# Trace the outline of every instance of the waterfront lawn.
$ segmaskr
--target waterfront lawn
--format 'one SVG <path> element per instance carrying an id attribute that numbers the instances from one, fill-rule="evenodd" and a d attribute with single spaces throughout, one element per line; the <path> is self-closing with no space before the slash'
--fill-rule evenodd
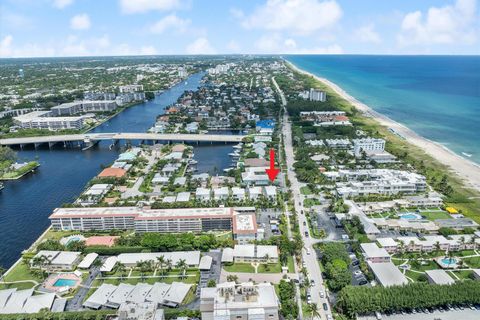
<path id="1" fill-rule="evenodd" d="M 29 266 L 22 262 L 19 262 L 3 279 L 4 282 L 9 282 L 27 280 L 32 280 L 41 283 L 43 280 L 37 277 L 30 272 Z"/>
<path id="2" fill-rule="evenodd" d="M 248 263 L 234 263 L 234 264 L 227 266 L 223 266 L 223 269 L 228 272 L 234 272 L 249 273 L 253 273 L 255 272 L 255 268 L 250 264 Z"/>
<path id="3" fill-rule="evenodd" d="M 281 263 L 278 263 L 274 264 L 271 263 L 267 264 L 260 264 L 257 269 L 257 272 L 260 273 L 281 273 L 282 271 Z"/>
<path id="4" fill-rule="evenodd" d="M 17 170 L 7 171 L 2 175 L 1 174 L 0 179 L 11 180 L 17 179 L 28 173 L 33 170 L 39 166 L 39 163 L 35 161 L 32 161 L 28 163 L 28 164 L 21 168 Z"/>
<path id="5" fill-rule="evenodd" d="M 31 282 L 22 282 L 20 283 L 14 283 L 8 284 L 0 283 L 0 290 L 16 288 L 18 290 L 30 289 L 37 285 Z"/>

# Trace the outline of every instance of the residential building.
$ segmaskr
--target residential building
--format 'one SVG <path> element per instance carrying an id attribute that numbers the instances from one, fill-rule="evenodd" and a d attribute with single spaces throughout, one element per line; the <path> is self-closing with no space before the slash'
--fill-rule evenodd
<path id="1" fill-rule="evenodd" d="M 365 260 L 373 263 L 377 263 L 390 262 L 391 258 L 388 252 L 383 248 L 378 247 L 376 243 L 361 243 L 360 246 L 362 250 Z"/>
<path id="2" fill-rule="evenodd" d="M 248 283 L 237 284 L 234 282 L 224 282 L 213 288 L 202 288 L 200 296 L 200 308 L 202 320 L 279 320 L 279 303 L 273 286 L 269 283 L 262 283 L 258 284 Z"/>
<path id="3" fill-rule="evenodd" d="M 426 270 L 425 273 L 428 279 L 429 283 L 433 284 L 442 285 L 450 285 L 455 283 L 455 281 L 445 270 L 441 269 L 438 269 L 434 270 Z"/>
<path id="4" fill-rule="evenodd" d="M 34 268 L 39 268 L 50 271 L 74 270 L 76 266 L 81 260 L 81 252 L 59 251 L 40 250 L 30 261 L 31 267 Z M 43 256 L 44 262 L 37 264 L 35 263 Z"/>
<path id="5" fill-rule="evenodd" d="M 277 246 L 271 245 L 265 245 L 243 244 L 238 244 L 234 246 L 233 252 L 233 256 L 234 262 L 239 263 L 250 263 L 254 262 L 261 263 L 277 263 L 279 258 Z"/>
<path id="6" fill-rule="evenodd" d="M 359 139 L 353 139 L 354 151 L 356 157 L 361 157 L 363 152 L 367 153 L 368 152 L 376 153 L 376 152 L 380 153 L 384 151 L 385 149 L 385 141 L 384 139 L 376 138 L 363 138 Z"/>

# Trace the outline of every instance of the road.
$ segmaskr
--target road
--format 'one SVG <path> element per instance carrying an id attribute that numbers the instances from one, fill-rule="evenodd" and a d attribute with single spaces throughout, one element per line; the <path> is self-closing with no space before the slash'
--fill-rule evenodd
<path id="1" fill-rule="evenodd" d="M 90 142 L 88 143 L 104 140 L 137 140 L 160 141 L 176 141 L 183 142 L 187 141 L 192 142 L 212 142 L 239 143 L 246 136 L 242 135 L 203 134 L 167 134 L 145 133 L 86 133 L 84 134 L 60 135 L 42 136 L 30 137 L 12 138 L 0 139 L 0 145 L 15 145 L 34 144 L 68 142 L 80 141 L 81 142 Z"/>
<path id="2" fill-rule="evenodd" d="M 310 237 L 305 235 L 306 230 L 308 232 L 307 222 L 304 214 L 300 213 L 307 210 L 303 206 L 303 198 L 300 192 L 301 185 L 299 182 L 293 169 L 294 159 L 291 124 L 285 107 L 286 105 L 286 100 L 283 93 L 274 79 L 272 79 L 273 83 L 280 95 L 285 110 L 283 120 L 282 132 L 284 141 L 287 167 L 288 168 L 287 175 L 290 182 L 294 203 L 295 210 L 298 218 L 300 231 L 304 244 L 305 249 L 302 253 L 302 258 L 306 265 L 308 272 L 309 279 L 314 281 L 314 285 L 310 289 L 310 291 L 312 302 L 317 304 L 319 313 L 322 319 L 327 319 L 327 315 L 331 315 L 331 311 L 326 297 L 320 299 L 320 291 L 326 292 L 316 254 L 313 245 L 316 241 Z M 326 302 L 328 306 L 328 311 L 325 311 L 322 306 Z M 306 254 L 308 250 L 310 254 Z"/>

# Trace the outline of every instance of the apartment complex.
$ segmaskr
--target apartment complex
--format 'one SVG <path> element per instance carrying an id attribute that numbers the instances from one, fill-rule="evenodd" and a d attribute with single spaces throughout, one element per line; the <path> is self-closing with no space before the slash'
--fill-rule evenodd
<path id="1" fill-rule="evenodd" d="M 348 182 L 337 182 L 337 193 L 341 196 L 346 197 L 373 194 L 385 194 L 389 195 L 401 193 L 412 194 L 426 191 L 426 180 L 424 176 L 411 172 L 398 170 L 384 169 L 363 169 L 361 170 L 340 170 L 336 172 L 326 172 L 324 173 L 329 179 L 346 181 Z"/>
<path id="2" fill-rule="evenodd" d="M 362 150 L 363 151 L 367 153 L 372 153 L 376 152 L 380 153 L 384 151 L 385 149 L 385 141 L 384 139 L 374 138 L 364 138 L 360 139 L 355 139 L 353 140 L 354 150 L 355 155 L 358 157 L 362 154 Z"/>
<path id="3" fill-rule="evenodd" d="M 326 102 L 326 92 L 312 88 L 309 90 L 307 90 L 300 93 L 299 96 L 307 100 L 314 101 Z"/>
<path id="4" fill-rule="evenodd" d="M 54 117 L 51 111 L 34 111 L 29 113 L 17 116 L 13 118 L 15 124 L 25 129 L 46 129 L 56 131 L 54 130 L 71 129 L 81 129 L 84 125 L 84 120 L 88 118 L 87 116 L 78 116 L 66 117 L 62 116 L 58 117 Z"/>
<path id="5" fill-rule="evenodd" d="M 236 285 L 236 282 L 227 282 L 219 284 L 213 288 L 202 288 L 200 296 L 200 310 L 202 314 L 201 318 L 204 320 L 278 320 L 279 303 L 273 285 L 266 283 L 254 284 L 249 282 Z"/>
<path id="6" fill-rule="evenodd" d="M 82 101 L 78 101 L 67 103 L 61 104 L 57 106 L 51 108 L 52 116 L 69 116 L 74 115 L 79 113 L 94 112 L 109 112 L 114 111 L 117 107 L 117 103 L 113 100 L 86 100 Z"/>
<path id="7" fill-rule="evenodd" d="M 76 230 L 80 231 L 97 230 L 129 229 L 138 232 L 158 232 L 162 233 L 203 232 L 215 230 L 233 230 L 235 238 L 240 239 L 244 237 L 257 239 L 257 229 L 255 215 L 255 208 L 251 207 L 241 208 L 193 208 L 171 209 L 156 209 L 133 207 L 86 207 L 84 208 L 56 208 L 50 218 L 53 230 Z M 238 218 L 239 215 L 250 217 L 248 218 Z M 256 235 L 253 238 L 252 232 Z"/>

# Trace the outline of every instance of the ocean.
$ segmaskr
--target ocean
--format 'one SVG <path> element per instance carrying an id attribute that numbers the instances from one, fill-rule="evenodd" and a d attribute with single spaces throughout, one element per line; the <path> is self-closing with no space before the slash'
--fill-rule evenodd
<path id="1" fill-rule="evenodd" d="M 427 139 L 437 142 L 467 159 L 480 164 L 480 56 L 390 56 L 348 55 L 289 55 L 284 58 L 302 69 L 318 76 L 326 78 L 340 86 L 349 94 L 377 111 L 406 126 Z"/>

